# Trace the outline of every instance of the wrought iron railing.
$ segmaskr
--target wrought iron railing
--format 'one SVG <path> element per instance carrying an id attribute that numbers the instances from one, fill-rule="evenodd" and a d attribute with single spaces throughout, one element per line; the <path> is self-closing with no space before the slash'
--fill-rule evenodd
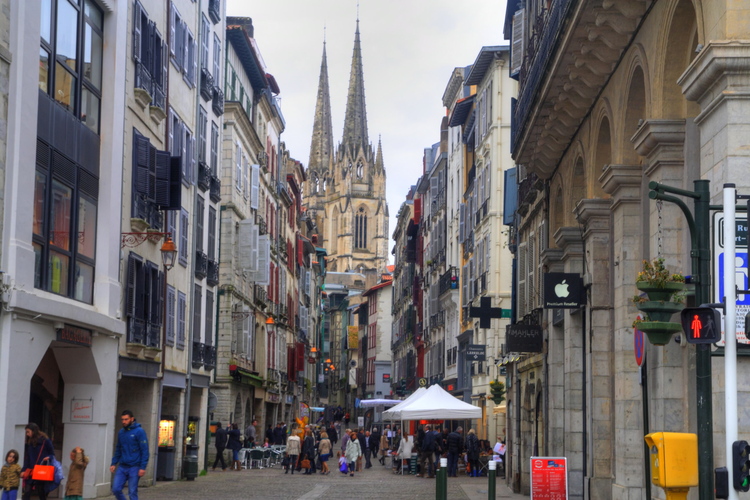
<path id="1" fill-rule="evenodd" d="M 439 279 L 439 294 L 441 295 L 448 291 L 453 290 L 458 290 L 459 280 L 458 275 L 455 268 L 452 267 L 442 275 Z"/>
<path id="2" fill-rule="evenodd" d="M 134 318 L 130 317 L 128 321 L 128 325 L 127 340 L 128 343 L 145 344 L 146 334 L 146 325 L 144 320 Z"/>
<path id="3" fill-rule="evenodd" d="M 210 198 L 213 202 L 218 203 L 221 199 L 221 181 L 217 175 L 211 175 L 210 180 Z"/>
<path id="4" fill-rule="evenodd" d="M 211 345 L 203 345 L 203 365 L 206 370 L 211 370 L 215 368 L 216 364 L 216 350 L 215 346 Z"/>
<path id="5" fill-rule="evenodd" d="M 135 88 L 139 88 L 144 90 L 151 94 L 153 90 L 152 76 L 144 64 L 140 62 L 136 62 L 136 67 L 134 85 Z"/>
<path id="6" fill-rule="evenodd" d="M 209 70 L 205 67 L 201 69 L 200 82 L 200 94 L 205 101 L 212 101 L 213 97 L 214 85 L 214 79 Z"/>
<path id="7" fill-rule="evenodd" d="M 208 268 L 208 258 L 206 254 L 199 250 L 196 251 L 195 272 L 195 277 L 199 279 L 203 279 L 207 276 Z"/>
<path id="8" fill-rule="evenodd" d="M 266 289 L 260 285 L 254 285 L 254 297 L 256 304 L 264 308 L 266 307 L 268 298 Z"/>
<path id="9" fill-rule="evenodd" d="M 221 21 L 221 4 L 220 0 L 209 0 L 208 9 L 209 16 L 214 24 L 216 24 Z"/>
<path id="10" fill-rule="evenodd" d="M 198 161 L 197 184 L 200 189 L 205 192 L 210 187 L 211 183 L 211 173 L 209 165 L 204 161 Z"/>
<path id="11" fill-rule="evenodd" d="M 212 108 L 214 112 L 217 116 L 221 116 L 224 112 L 224 94 L 220 87 L 215 86 L 213 92 Z"/>
<path id="12" fill-rule="evenodd" d="M 195 368 L 200 368 L 204 363 L 204 344 L 200 342 L 195 342 L 194 340 L 193 344 L 192 355 L 192 366 Z"/>
<path id="13" fill-rule="evenodd" d="M 208 260 L 207 269 L 207 284 L 210 286 L 217 286 L 219 283 L 219 263 L 214 260 Z"/>
<path id="14" fill-rule="evenodd" d="M 151 93 L 152 99 L 151 106 L 157 107 L 166 113 L 166 99 L 165 92 L 161 85 L 154 80 L 153 83 L 153 89 Z"/>

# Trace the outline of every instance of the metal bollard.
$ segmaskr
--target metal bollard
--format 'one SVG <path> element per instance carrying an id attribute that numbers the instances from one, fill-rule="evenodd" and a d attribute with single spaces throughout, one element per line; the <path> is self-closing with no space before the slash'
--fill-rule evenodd
<path id="1" fill-rule="evenodd" d="M 488 480 L 488 499 L 493 500 L 496 498 L 496 470 L 497 464 L 494 460 L 490 460 L 488 464 L 489 465 Z"/>
<path id="2" fill-rule="evenodd" d="M 437 472 L 436 477 L 436 500 L 447 500 L 447 458 L 440 458 L 440 468 Z"/>

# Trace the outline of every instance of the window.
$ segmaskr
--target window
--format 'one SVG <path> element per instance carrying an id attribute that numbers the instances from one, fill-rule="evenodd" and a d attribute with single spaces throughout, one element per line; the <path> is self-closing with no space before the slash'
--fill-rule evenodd
<path id="1" fill-rule="evenodd" d="M 215 207 L 209 206 L 208 233 L 207 253 L 209 260 L 216 260 L 216 254 L 215 250 L 216 242 L 216 217 L 217 213 Z"/>
<path id="2" fill-rule="evenodd" d="M 213 334 L 212 336 L 213 329 L 214 317 L 213 313 L 214 305 L 214 295 L 212 291 L 206 289 L 206 299 L 205 320 L 205 324 L 204 337 L 206 345 L 213 345 Z"/>
<path id="3" fill-rule="evenodd" d="M 197 63 L 196 54 L 196 45 L 194 37 L 189 29 L 185 28 L 186 38 L 185 53 L 183 67 L 183 78 L 190 88 L 194 88 L 196 84 Z"/>
<path id="4" fill-rule="evenodd" d="M 375 359 L 376 358 L 372 357 L 367 360 L 367 385 L 375 385 Z"/>
<path id="5" fill-rule="evenodd" d="M 183 18 L 172 1 L 170 4 L 170 52 L 172 64 L 182 74 L 185 81 L 191 88 L 195 87 L 197 70 L 196 45 L 195 37 L 188 27 Z"/>
<path id="6" fill-rule="evenodd" d="M 126 289 L 126 311 L 128 320 L 127 341 L 159 348 L 162 316 L 162 309 L 164 305 L 163 282 L 164 277 L 157 264 L 149 261 L 144 261 L 142 257 L 131 251 L 128 257 Z"/>
<path id="7" fill-rule="evenodd" d="M 210 27 L 209 22 L 205 15 L 203 14 L 201 24 L 201 41 L 202 45 L 201 50 L 201 69 L 208 69 L 209 59 L 209 53 Z"/>
<path id="8" fill-rule="evenodd" d="M 204 108 L 201 105 L 199 108 L 199 112 L 198 129 L 197 158 L 199 162 L 206 162 L 206 146 L 207 124 L 207 114 Z"/>
<path id="9" fill-rule="evenodd" d="M 166 111 L 165 102 L 167 75 L 167 47 L 162 36 L 156 27 L 156 23 L 150 20 L 141 3 L 137 0 L 134 5 L 133 24 L 133 38 L 132 57 L 135 63 L 135 70 L 134 86 L 147 91 L 152 99 L 152 105 L 157 106 Z"/>
<path id="10" fill-rule="evenodd" d="M 192 331 L 193 335 L 193 342 L 200 342 L 201 338 L 202 322 L 202 287 L 196 283 L 194 290 L 194 305 L 193 310 L 194 314 L 193 319 L 193 327 Z"/>
<path id="11" fill-rule="evenodd" d="M 196 235 L 195 233 L 196 240 L 196 250 L 199 252 L 203 252 L 204 248 L 204 237 L 203 232 L 204 226 L 205 204 L 204 199 L 200 196 L 196 196 Z"/>
<path id="12" fill-rule="evenodd" d="M 167 211 L 167 225 L 166 230 L 170 235 L 173 241 L 177 241 L 178 237 L 177 230 L 177 210 Z"/>
<path id="13" fill-rule="evenodd" d="M 161 229 L 163 225 L 161 210 L 176 210 L 180 208 L 181 200 L 180 172 L 181 168 L 181 162 L 179 157 L 172 157 L 169 151 L 160 151 L 150 144 L 149 139 L 140 134 L 137 130 L 133 128 L 133 182 L 131 216 L 144 220 L 154 229 Z"/>
<path id="14" fill-rule="evenodd" d="M 188 213 L 185 209 L 181 209 L 180 214 L 180 228 L 179 232 L 178 255 L 178 263 L 184 267 L 187 267 L 188 245 L 188 234 L 189 224 Z"/>
<path id="15" fill-rule="evenodd" d="M 219 82 L 221 78 L 220 68 L 221 64 L 221 43 L 218 35 L 214 32 L 213 57 L 213 76 L 215 82 Z"/>
<path id="16" fill-rule="evenodd" d="M 167 302 L 166 307 L 167 311 L 166 318 L 166 335 L 165 344 L 168 346 L 175 346 L 175 334 L 176 300 L 176 292 L 173 286 L 167 284 Z"/>
<path id="17" fill-rule="evenodd" d="M 182 149 L 183 167 L 182 171 L 183 177 L 183 184 L 187 185 L 194 184 L 195 180 L 195 157 L 196 139 L 193 133 L 182 123 Z"/>
<path id="18" fill-rule="evenodd" d="M 354 239 L 354 247 L 358 249 L 367 249 L 367 218 L 364 207 L 360 207 L 355 216 Z"/>
<path id="19" fill-rule="evenodd" d="M 35 256 L 35 287 L 83 302 L 93 303 L 93 289 L 95 265 L 95 250 L 97 233 L 98 179 L 82 167 L 42 141 L 37 140 L 37 150 L 33 212 L 33 245 Z"/>
<path id="20" fill-rule="evenodd" d="M 212 175 L 216 177 L 218 174 L 218 154 L 219 132 L 218 125 L 212 121 L 211 126 L 212 127 L 211 134 L 211 155 L 210 159 Z"/>
<path id="21" fill-rule="evenodd" d="M 181 350 L 184 349 L 185 345 L 186 317 L 186 296 L 183 292 L 177 291 L 177 330 L 176 347 Z"/>
<path id="22" fill-rule="evenodd" d="M 361 161 L 359 161 L 357 162 L 356 171 L 356 175 L 359 179 L 363 178 L 363 171 L 364 173 L 363 165 Z"/>
<path id="23" fill-rule="evenodd" d="M 38 84 L 41 91 L 49 95 L 90 129 L 98 135 L 100 127 L 100 110 L 102 75 L 103 13 L 93 0 L 84 0 L 75 6 L 67 0 L 46 0 L 41 7 L 41 35 L 39 58 L 39 71 Z"/>
<path id="24" fill-rule="evenodd" d="M 235 185 L 237 190 L 241 192 L 242 190 L 242 181 L 243 177 L 242 168 L 243 160 L 241 147 L 237 141 L 235 149 L 235 164 L 236 168 L 235 177 Z"/>

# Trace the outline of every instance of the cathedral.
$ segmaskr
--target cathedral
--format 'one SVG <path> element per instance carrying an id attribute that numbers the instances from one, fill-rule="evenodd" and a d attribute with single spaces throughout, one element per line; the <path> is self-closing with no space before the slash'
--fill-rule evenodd
<path id="1" fill-rule="evenodd" d="M 308 169 L 308 179 L 305 190 L 305 202 L 309 215 L 316 221 L 318 229 L 318 244 L 328 251 L 327 267 L 329 271 L 342 272 L 351 271 L 380 273 L 385 271 L 388 261 L 388 211 L 385 192 L 386 178 L 380 139 L 375 153 L 369 141 L 365 100 L 363 68 L 358 19 L 357 22 L 342 140 L 336 149 L 333 144 L 332 125 L 326 52 L 324 43 Z"/>

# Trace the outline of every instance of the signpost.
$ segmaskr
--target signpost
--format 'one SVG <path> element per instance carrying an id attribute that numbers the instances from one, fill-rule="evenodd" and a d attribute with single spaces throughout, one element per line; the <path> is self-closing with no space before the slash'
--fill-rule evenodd
<path id="1" fill-rule="evenodd" d="M 579 274 L 563 273 L 544 273 L 544 308 L 549 309 L 559 308 L 566 309 L 576 309 L 583 306 L 583 280 Z"/>
<path id="2" fill-rule="evenodd" d="M 514 352 L 518 353 L 523 352 L 542 352 L 543 348 L 543 331 L 541 326 L 537 325 L 514 324 L 506 326 L 506 348 L 507 352 Z"/>
<path id="3" fill-rule="evenodd" d="M 568 496 L 567 471 L 567 461 L 565 457 L 531 457 L 531 500 L 567 500 Z"/>
<path id="4" fill-rule="evenodd" d="M 718 303 L 722 302 L 726 296 L 725 285 L 725 255 L 727 243 L 725 236 L 727 232 L 724 228 L 725 212 L 715 212 L 713 216 L 713 247 L 712 251 L 713 259 L 712 263 L 715 287 L 714 302 Z M 735 248 L 734 269 L 730 271 L 734 273 L 736 285 L 740 290 L 749 290 L 748 271 L 748 260 L 747 241 L 748 229 L 747 216 L 737 214 L 733 226 L 735 230 Z M 737 303 L 736 317 L 741 318 L 750 312 L 750 294 L 737 294 Z M 740 321 L 736 325 L 737 344 L 750 344 L 750 340 L 746 336 L 744 323 Z M 723 321 L 721 321 L 721 340 L 715 344 L 721 346 L 725 345 Z"/>
<path id="5" fill-rule="evenodd" d="M 493 308 L 491 305 L 492 301 L 491 297 L 485 296 L 481 298 L 480 307 L 470 307 L 470 317 L 479 318 L 480 320 L 480 328 L 491 328 L 491 319 L 496 318 L 503 318 L 503 309 L 499 308 Z"/>
<path id="6" fill-rule="evenodd" d="M 472 362 L 476 361 L 478 362 L 482 362 L 486 360 L 486 345 L 480 345 L 468 344 L 466 351 L 466 359 Z"/>

